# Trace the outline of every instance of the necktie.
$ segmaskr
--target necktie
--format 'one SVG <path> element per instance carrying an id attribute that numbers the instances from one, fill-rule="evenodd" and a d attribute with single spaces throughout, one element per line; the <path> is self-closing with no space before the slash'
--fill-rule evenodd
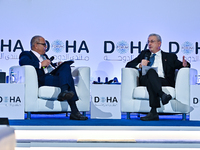
<path id="1" fill-rule="evenodd" d="M 155 58 L 155 55 L 157 54 L 153 54 L 150 58 L 149 60 L 150 62 L 149 61 L 148 66 L 152 66 L 154 62 Z"/>
<path id="2" fill-rule="evenodd" d="M 49 74 L 53 69 L 54 71 L 54 68 L 50 65 L 47 67 L 46 68 Z M 42 55 L 40 56 L 44 59 L 42 60 L 46 60 L 47 59 L 46 56 Z"/>

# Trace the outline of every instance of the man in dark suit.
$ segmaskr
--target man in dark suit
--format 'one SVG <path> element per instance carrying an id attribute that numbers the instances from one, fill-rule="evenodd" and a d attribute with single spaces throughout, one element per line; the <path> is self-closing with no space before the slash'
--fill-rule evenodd
<path id="1" fill-rule="evenodd" d="M 161 87 L 164 86 L 170 86 L 174 87 L 175 85 L 175 70 L 184 67 L 190 67 L 190 64 L 185 60 L 183 55 L 183 62 L 179 61 L 175 53 L 168 53 L 164 52 L 160 49 L 161 45 L 161 37 L 157 34 L 150 34 L 148 38 L 148 44 L 149 50 L 143 50 L 135 59 L 131 61 L 126 64 L 126 67 L 135 68 L 141 68 L 141 70 L 143 66 L 148 66 L 157 67 L 157 72 L 153 69 L 149 69 L 145 75 L 140 74 L 139 80 L 139 84 L 146 87 L 149 94 L 149 102 L 151 109 L 150 113 L 149 113 L 144 117 L 139 118 L 144 121 L 155 120 L 159 120 L 159 117 L 156 108 L 160 108 L 160 98 L 163 105 L 167 104 L 172 98 L 170 94 L 167 95 L 167 94 L 163 92 Z"/>
<path id="2" fill-rule="evenodd" d="M 78 97 L 75 90 L 74 82 L 71 73 L 70 63 L 64 63 L 60 62 L 56 64 L 51 63 L 51 62 L 46 54 L 45 54 L 47 46 L 44 38 L 40 36 L 34 36 L 31 40 L 31 51 L 24 51 L 20 54 L 19 59 L 19 63 L 21 66 L 25 65 L 29 65 L 33 66 L 36 70 L 38 78 L 39 87 L 42 86 L 53 86 L 60 87 L 61 89 L 61 93 L 59 94 L 57 99 L 60 101 L 67 101 L 71 109 L 70 119 L 75 120 L 87 120 L 88 118 L 80 113 L 76 105 L 76 101 L 78 100 Z M 62 65 L 57 68 L 55 67 L 59 65 Z M 52 71 L 54 72 L 50 72 L 49 69 Z"/>

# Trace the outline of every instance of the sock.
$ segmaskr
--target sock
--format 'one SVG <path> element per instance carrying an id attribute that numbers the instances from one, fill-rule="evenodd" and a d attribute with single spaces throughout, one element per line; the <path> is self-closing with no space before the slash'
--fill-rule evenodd
<path id="1" fill-rule="evenodd" d="M 153 114 L 157 114 L 157 111 L 155 107 L 152 107 L 150 112 Z"/>
<path id="2" fill-rule="evenodd" d="M 77 114 L 75 113 L 79 112 L 78 107 L 77 109 L 76 101 L 72 100 L 69 100 L 68 103 L 71 109 L 71 113 L 73 114 Z"/>
<path id="3" fill-rule="evenodd" d="M 65 92 L 64 91 L 69 89 L 69 85 L 67 84 L 63 85 L 61 87 L 61 92 Z"/>

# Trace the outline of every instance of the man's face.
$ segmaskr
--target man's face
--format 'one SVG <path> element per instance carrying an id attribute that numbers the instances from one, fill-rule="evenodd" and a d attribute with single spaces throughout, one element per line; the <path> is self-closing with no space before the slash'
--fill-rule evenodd
<path id="1" fill-rule="evenodd" d="M 150 36 L 148 39 L 148 44 L 149 50 L 153 53 L 155 53 L 159 51 L 160 50 L 161 42 L 157 40 L 157 37 L 155 36 Z"/>
<path id="2" fill-rule="evenodd" d="M 45 54 L 47 46 L 46 47 L 46 42 L 44 38 L 41 37 L 39 40 L 39 42 L 35 43 L 34 48 L 34 50 L 40 54 L 41 55 Z"/>

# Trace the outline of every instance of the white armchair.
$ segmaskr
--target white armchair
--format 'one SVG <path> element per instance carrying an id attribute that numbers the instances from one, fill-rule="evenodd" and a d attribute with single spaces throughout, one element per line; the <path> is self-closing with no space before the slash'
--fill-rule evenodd
<path id="1" fill-rule="evenodd" d="M 190 85 L 195 84 L 196 84 L 197 80 L 197 70 L 190 68 L 181 68 L 178 72 L 176 78 L 175 88 L 167 86 L 163 86 L 162 89 L 165 93 L 169 94 L 172 96 L 172 100 L 170 100 L 168 104 L 164 105 L 163 106 L 161 102 L 161 107 L 157 109 L 158 113 L 180 114 L 182 114 L 183 120 L 187 119 L 186 118 L 186 114 L 190 112 L 193 108 L 190 107 Z M 130 119 L 130 114 L 131 112 L 138 113 L 148 113 L 151 109 L 149 105 L 149 96 L 146 87 L 142 86 L 138 86 L 139 76 L 139 71 L 133 68 L 122 68 L 121 85 L 121 111 L 127 113 L 127 119 Z"/>
<path id="2" fill-rule="evenodd" d="M 38 80 L 35 68 L 32 66 L 26 65 L 24 66 L 16 66 L 10 67 L 10 68 L 9 72 L 13 74 L 14 74 L 14 82 L 17 83 L 23 83 L 25 84 L 24 93 L 25 93 L 24 100 L 24 104 L 25 110 L 24 110 L 27 114 L 27 118 L 31 118 L 31 112 L 61 112 L 66 113 L 70 111 L 70 107 L 68 105 L 67 101 L 57 101 L 57 97 L 61 90 L 57 87 L 47 86 L 42 86 L 38 88 Z M 90 68 L 88 67 L 72 67 L 72 75 L 74 79 L 75 87 L 79 99 L 77 102 L 77 106 L 79 110 L 80 111 L 84 113 L 90 110 Z"/>

